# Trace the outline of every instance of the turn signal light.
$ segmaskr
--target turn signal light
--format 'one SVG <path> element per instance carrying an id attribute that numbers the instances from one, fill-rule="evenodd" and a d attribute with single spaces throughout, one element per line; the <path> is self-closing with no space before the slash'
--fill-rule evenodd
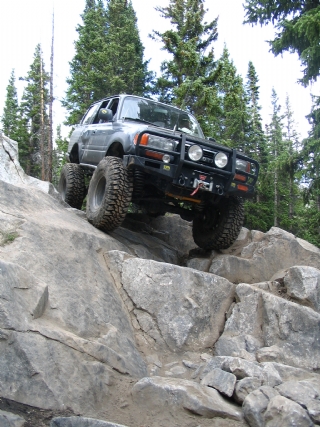
<path id="1" fill-rule="evenodd" d="M 238 184 L 237 187 L 238 190 L 247 192 L 248 191 L 248 187 L 244 185 Z"/>
<path id="2" fill-rule="evenodd" d="M 246 182 L 246 178 L 247 180 L 246 176 L 238 174 L 235 174 L 234 179 L 238 181 Z"/>
<path id="3" fill-rule="evenodd" d="M 146 145 L 148 145 L 149 135 L 150 134 L 143 134 L 140 141 L 140 145 L 148 146 Z M 137 133 L 134 138 L 134 144 L 136 145 L 138 140 L 139 134 L 140 133 Z"/>
<path id="4" fill-rule="evenodd" d="M 146 150 L 145 153 L 146 156 L 154 158 L 158 160 L 162 161 L 163 157 L 163 153 L 153 152 L 155 151 Z"/>

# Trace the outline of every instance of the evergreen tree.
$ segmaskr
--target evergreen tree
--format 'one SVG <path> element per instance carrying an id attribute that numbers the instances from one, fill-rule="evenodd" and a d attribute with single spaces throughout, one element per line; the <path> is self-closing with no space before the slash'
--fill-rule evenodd
<path id="1" fill-rule="evenodd" d="M 143 61 L 144 48 L 141 42 L 137 25 L 137 20 L 135 12 L 132 6 L 131 0 L 107 0 L 107 20 L 108 24 L 107 39 L 107 60 L 105 64 L 105 71 L 108 83 L 108 90 L 107 95 L 122 93 L 128 93 L 138 95 L 144 95 L 148 90 L 147 85 L 153 76 L 147 70 L 148 62 Z"/>
<path id="2" fill-rule="evenodd" d="M 59 182 L 61 170 L 64 164 L 67 162 L 66 157 L 67 150 L 68 146 L 68 141 L 67 139 L 62 137 L 61 130 L 61 125 L 57 125 L 57 133 L 55 141 L 55 147 L 56 147 L 53 151 L 53 183 L 57 188 Z"/>
<path id="3" fill-rule="evenodd" d="M 274 88 L 272 91 L 272 104 L 273 112 L 269 129 L 268 135 L 270 150 L 269 173 L 273 178 L 273 225 L 286 229 L 290 229 L 290 222 L 288 221 L 289 213 L 289 202 L 290 178 L 287 167 L 288 163 L 287 159 L 288 143 L 285 139 L 285 135 L 283 123 L 285 116 L 281 114 L 281 107 L 278 102 L 278 98 Z"/>
<path id="4" fill-rule="evenodd" d="M 14 140 L 17 141 L 19 140 L 19 108 L 18 97 L 15 82 L 16 81 L 15 76 L 14 70 L 12 70 L 7 88 L 6 89 L 6 95 L 5 106 L 3 111 L 3 115 L 1 119 L 2 124 L 2 128 L 5 135 Z"/>
<path id="5" fill-rule="evenodd" d="M 307 186 L 306 199 L 308 203 L 313 203 L 317 211 L 320 212 L 320 97 L 313 96 L 313 103 L 311 112 L 307 117 L 311 126 L 311 130 L 307 139 L 303 141 L 304 167 L 304 182 Z"/>
<path id="6" fill-rule="evenodd" d="M 228 50 L 225 45 L 222 56 L 219 60 L 220 73 L 216 84 L 218 91 L 218 98 L 220 101 L 220 113 L 210 119 L 215 122 L 218 129 L 218 134 L 214 134 L 220 141 L 229 147 L 239 149 L 249 155 L 247 140 L 247 136 L 249 121 L 245 91 L 242 78 L 237 72 L 233 62 L 230 58 Z"/>
<path id="7" fill-rule="evenodd" d="M 304 198 L 305 204 L 299 207 L 298 215 L 299 219 L 297 236 L 298 236 L 320 247 L 320 97 L 313 96 L 313 101 L 311 111 L 307 117 L 311 125 L 311 129 L 308 137 L 303 142 L 302 152 L 303 156 L 302 181 L 304 188 Z"/>
<path id="8" fill-rule="evenodd" d="M 284 0 L 246 0 L 244 6 L 246 13 L 246 23 L 261 24 L 261 25 L 270 23 L 275 24 L 278 31 L 274 40 L 270 41 L 271 50 L 276 55 L 281 54 L 286 51 L 298 53 L 299 57 L 304 68 L 303 72 L 304 76 L 300 81 L 306 86 L 310 81 L 316 80 L 319 74 L 320 66 L 320 5 L 318 0 L 306 0 L 302 1 Z"/>
<path id="9" fill-rule="evenodd" d="M 37 45 L 35 50 L 34 59 L 26 78 L 23 79 L 27 84 L 24 91 L 20 108 L 23 126 L 27 133 L 24 140 L 20 145 L 19 150 L 20 161 L 27 174 L 45 180 L 48 174 L 47 165 L 48 129 L 48 117 L 47 113 L 48 99 L 48 91 L 47 86 L 49 79 L 49 75 L 45 71 L 42 57 L 41 46 Z"/>
<path id="10" fill-rule="evenodd" d="M 85 8 L 82 17 L 83 24 L 79 24 L 76 30 L 78 33 L 79 37 L 75 44 L 75 55 L 70 64 L 70 77 L 67 79 L 68 87 L 65 98 L 62 103 L 69 112 L 66 123 L 71 125 L 79 122 L 82 116 L 92 102 L 104 97 L 108 94 L 108 86 L 105 68 L 107 61 L 106 55 L 107 47 L 107 42 L 106 38 L 107 32 L 107 15 L 102 0 L 86 0 Z"/>
<path id="11" fill-rule="evenodd" d="M 259 85 L 258 87 L 259 80 L 253 63 L 250 61 L 248 65 L 247 81 L 246 85 L 247 109 L 249 117 L 248 132 L 247 136 L 248 142 L 248 153 L 259 162 L 261 166 L 265 167 L 267 162 L 267 156 L 266 139 L 263 130 L 261 112 L 261 107 L 259 103 Z"/>
<path id="12" fill-rule="evenodd" d="M 269 215 L 273 208 L 273 204 L 272 195 L 270 189 L 270 176 L 268 170 L 269 164 L 269 160 L 266 137 L 262 126 L 261 107 L 259 103 L 259 80 L 253 63 L 249 61 L 248 68 L 246 87 L 247 110 L 249 118 L 247 137 L 247 153 L 253 158 L 258 161 L 260 166 L 259 177 L 256 187 L 255 200 L 246 200 L 245 205 L 245 223 L 246 227 L 263 231 L 267 231 L 272 223 L 272 217 Z"/>
<path id="13" fill-rule="evenodd" d="M 162 75 L 157 82 L 156 88 L 160 101 L 171 103 L 179 107 L 189 109 L 198 119 L 205 133 L 212 136 L 216 132 L 211 120 L 219 112 L 220 108 L 217 92 L 216 84 L 220 69 L 214 60 L 214 55 L 212 44 L 217 38 L 217 19 L 208 23 L 204 22 L 205 13 L 204 0 L 170 0 L 169 6 L 157 8 L 163 18 L 170 20 L 172 28 L 162 33 L 155 30 L 153 35 L 154 39 L 159 40 L 163 43 L 163 47 L 173 58 L 163 62 L 161 68 Z"/>
<path id="14" fill-rule="evenodd" d="M 78 123 L 90 104 L 94 101 L 110 95 L 125 92 L 140 95 L 145 93 L 147 84 L 152 77 L 147 70 L 147 62 L 143 62 L 143 55 L 144 49 L 139 37 L 136 16 L 130 0 L 107 0 L 107 10 L 105 8 L 102 0 L 87 0 L 82 18 L 83 24 L 76 27 L 79 37 L 75 44 L 76 53 L 70 64 L 70 78 L 67 79 L 68 87 L 63 104 L 69 112 L 67 123 L 72 124 Z"/>
<path id="15" fill-rule="evenodd" d="M 283 138 L 284 148 L 280 156 L 280 163 L 288 181 L 288 219 L 285 226 L 290 232 L 296 232 L 297 226 L 294 221 L 299 194 L 299 189 L 297 185 L 298 172 L 302 165 L 302 158 L 299 145 L 299 138 L 296 130 L 291 107 L 288 95 L 287 95 L 285 104 L 284 123 L 285 121 Z"/>

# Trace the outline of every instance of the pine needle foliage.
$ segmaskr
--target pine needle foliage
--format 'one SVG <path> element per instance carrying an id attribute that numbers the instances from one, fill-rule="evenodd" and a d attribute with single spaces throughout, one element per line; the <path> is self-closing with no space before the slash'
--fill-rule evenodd
<path id="1" fill-rule="evenodd" d="M 101 0 L 87 0 L 82 17 L 82 24 L 77 26 L 78 39 L 75 43 L 75 55 L 70 64 L 70 76 L 67 80 L 68 86 L 65 98 L 62 103 L 69 112 L 66 123 L 70 125 L 78 123 L 85 112 L 92 102 L 117 93 L 129 93 L 139 95 L 143 95 L 147 89 L 147 83 L 151 80 L 152 76 L 147 70 L 148 63 L 143 61 L 144 48 L 140 40 L 137 24 L 137 19 L 130 0 L 107 0 L 106 4 Z"/>
<path id="2" fill-rule="evenodd" d="M 49 75 L 45 70 L 40 43 L 35 48 L 34 58 L 26 77 L 22 78 L 26 83 L 20 107 L 21 115 L 21 126 L 24 136 L 19 145 L 19 156 L 21 164 L 28 175 L 43 179 L 46 179 L 48 137 L 49 133 L 48 131 L 49 123 L 47 111 L 49 100 L 48 87 Z"/>
<path id="3" fill-rule="evenodd" d="M 1 116 L 2 129 L 5 135 L 12 139 L 17 141 L 18 134 L 19 120 L 19 105 L 17 91 L 15 84 L 16 83 L 15 72 L 16 71 L 12 70 L 7 88 L 6 89 L 6 95 L 5 104 L 2 117 Z"/>
<path id="4" fill-rule="evenodd" d="M 154 31 L 152 36 L 154 40 L 160 41 L 163 45 L 162 49 L 168 52 L 171 59 L 164 61 L 161 66 L 161 76 L 157 79 L 156 92 L 159 100 L 165 102 L 173 104 L 181 108 L 186 108 L 196 116 L 202 126 L 205 134 L 213 136 L 214 130 L 210 117 L 214 117 L 219 110 L 219 103 L 216 84 L 220 69 L 214 57 L 213 43 L 217 40 L 217 19 L 207 23 L 205 18 L 206 11 L 204 7 L 204 0 L 170 0 L 168 7 L 157 7 L 161 17 L 170 21 L 171 29 L 163 32 Z"/>
<path id="5" fill-rule="evenodd" d="M 244 6 L 246 13 L 245 23 L 266 25 L 270 23 L 275 24 L 277 31 L 275 38 L 269 42 L 272 51 L 276 56 L 287 51 L 291 53 L 297 53 L 303 66 L 303 76 L 299 81 L 306 86 L 311 82 L 316 80 L 319 74 L 320 70 L 320 5 L 318 0 L 304 0 L 300 1 L 286 0 L 245 0 Z"/>

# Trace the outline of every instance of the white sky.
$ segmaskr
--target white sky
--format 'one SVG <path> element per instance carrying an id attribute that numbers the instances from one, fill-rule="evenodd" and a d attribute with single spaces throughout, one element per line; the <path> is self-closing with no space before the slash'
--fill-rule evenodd
<path id="1" fill-rule="evenodd" d="M 41 42 L 46 70 L 50 71 L 52 13 L 53 9 L 55 14 L 54 77 L 54 126 L 63 122 L 66 114 L 59 101 L 63 98 L 67 87 L 66 80 L 69 74 L 69 63 L 74 55 L 74 42 L 77 38 L 76 27 L 81 21 L 80 15 L 84 10 L 85 0 L 16 0 L 12 2 L 0 0 L 0 116 L 3 112 L 6 90 L 12 69 L 15 68 L 16 84 L 20 101 L 23 90 L 23 82 L 17 78 L 26 76 L 32 62 L 36 45 Z M 279 97 L 280 104 L 284 107 L 286 94 L 289 96 L 298 130 L 302 137 L 306 137 L 310 126 L 305 118 L 311 108 L 311 93 L 319 95 L 319 83 L 307 89 L 296 83 L 301 76 L 301 68 L 296 54 L 288 54 L 275 58 L 269 51 L 269 46 L 265 41 L 272 38 L 274 31 L 272 27 L 241 25 L 244 19 L 243 0 L 206 0 L 207 11 L 206 22 L 219 16 L 218 27 L 218 41 L 214 44 L 216 59 L 221 55 L 225 42 L 239 74 L 246 78 L 248 62 L 252 61 L 258 74 L 260 87 L 260 100 L 264 122 L 269 122 L 271 111 L 271 91 L 273 86 Z M 151 59 L 150 68 L 157 72 L 165 54 L 161 49 L 161 44 L 153 41 L 148 36 L 153 29 L 163 31 L 168 24 L 154 9 L 157 6 L 166 6 L 170 0 L 131 0 L 137 15 L 141 40 L 145 47 L 145 59 Z M 68 134 L 65 128 L 64 135 Z"/>

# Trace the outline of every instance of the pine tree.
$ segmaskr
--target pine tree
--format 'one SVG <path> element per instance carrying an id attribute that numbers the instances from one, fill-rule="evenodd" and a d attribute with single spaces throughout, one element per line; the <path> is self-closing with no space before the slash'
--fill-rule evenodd
<path id="1" fill-rule="evenodd" d="M 281 54 L 286 51 L 298 53 L 299 57 L 304 68 L 303 72 L 304 76 L 300 81 L 305 85 L 312 81 L 316 80 L 320 71 L 320 6 L 318 0 L 295 1 L 291 0 L 246 0 L 244 6 L 246 13 L 246 23 L 266 25 L 269 23 L 275 24 L 278 31 L 274 40 L 270 41 L 271 50 L 276 55 Z"/>
<path id="2" fill-rule="evenodd" d="M 215 128 L 210 119 L 218 114 L 220 106 L 217 94 L 216 82 L 219 74 L 219 68 L 214 60 L 214 54 L 212 44 L 217 38 L 217 19 L 208 23 L 204 22 L 205 13 L 204 0 L 170 0 L 169 6 L 157 8 L 163 18 L 170 20 L 172 27 L 169 31 L 162 32 L 154 31 L 153 38 L 162 42 L 164 48 L 173 58 L 163 62 L 161 68 L 162 75 L 157 82 L 156 90 L 160 101 L 171 103 L 179 107 L 189 109 L 197 118 L 206 134 L 213 136 Z"/>
<path id="3" fill-rule="evenodd" d="M 225 45 L 221 58 L 219 59 L 220 73 L 216 84 L 218 91 L 218 95 L 220 102 L 221 113 L 210 119 L 216 122 L 216 126 L 219 128 L 218 139 L 226 145 L 240 150 L 249 155 L 247 143 L 247 138 L 249 119 L 247 108 L 246 96 L 242 78 L 237 72 L 236 68 L 230 57 L 227 47 Z"/>
<path id="4" fill-rule="evenodd" d="M 304 179 L 305 183 L 308 187 L 306 193 L 307 202 L 313 202 L 317 211 L 320 212 L 320 97 L 313 96 L 313 103 L 311 113 L 307 116 L 308 120 L 311 125 L 311 130 L 307 139 L 303 141 L 304 167 Z"/>
<path id="5" fill-rule="evenodd" d="M 107 60 L 105 64 L 105 71 L 108 83 L 108 91 L 105 95 L 110 95 L 118 93 L 128 93 L 138 95 L 144 95 L 148 90 L 147 86 L 152 76 L 147 70 L 148 62 L 143 61 L 144 48 L 141 42 L 137 25 L 137 20 L 135 12 L 132 6 L 131 0 L 108 0 L 107 7 L 107 20 L 108 24 L 107 39 Z"/>
<path id="6" fill-rule="evenodd" d="M 76 53 L 70 64 L 70 78 L 66 79 L 69 86 L 63 104 L 69 112 L 67 123 L 72 124 L 78 123 L 84 113 L 92 102 L 110 95 L 125 92 L 138 95 L 143 95 L 147 89 L 146 87 L 151 77 L 147 70 L 147 62 L 143 62 L 143 55 L 144 49 L 139 37 L 136 16 L 130 0 L 108 0 L 106 10 L 102 0 L 87 0 L 82 18 L 83 24 L 76 27 L 79 37 L 75 44 Z"/>
<path id="7" fill-rule="evenodd" d="M 5 105 L 1 119 L 2 127 L 4 134 L 13 140 L 18 141 L 19 137 L 19 107 L 17 91 L 15 84 L 15 74 L 14 70 L 12 70 L 7 88 L 6 89 L 6 96 Z"/>
<path id="8" fill-rule="evenodd" d="M 300 150 L 300 146 L 299 137 L 295 126 L 295 122 L 293 118 L 293 112 L 290 103 L 289 96 L 287 95 L 285 103 L 284 120 L 284 132 L 283 137 L 284 149 L 280 156 L 281 165 L 288 180 L 288 220 L 286 226 L 291 232 L 295 232 L 297 228 L 295 224 L 294 218 L 299 195 L 299 189 L 296 183 L 298 176 L 298 172 L 302 165 L 302 156 Z"/>
<path id="9" fill-rule="evenodd" d="M 105 9 L 102 0 L 86 0 L 86 3 L 82 18 L 83 23 L 78 25 L 76 30 L 78 33 L 79 37 L 75 44 L 75 55 L 70 64 L 70 77 L 67 79 L 68 87 L 65 98 L 62 103 L 69 112 L 66 123 L 71 125 L 79 122 L 82 116 L 92 102 L 106 96 L 108 92 L 108 85 L 105 67 L 107 60 L 106 54 L 107 48 L 107 42 L 106 38 L 107 32 L 107 18 Z"/>
<path id="10" fill-rule="evenodd" d="M 260 113 L 261 109 L 259 102 L 259 80 L 253 63 L 250 61 L 248 65 L 247 81 L 245 86 L 246 88 L 247 112 L 249 117 L 247 135 L 247 147 L 246 151 L 248 155 L 258 161 L 260 166 L 259 173 L 259 178 L 256 187 L 256 192 L 254 200 L 246 200 L 245 205 L 245 226 L 251 229 L 257 229 L 263 231 L 267 231 L 272 224 L 272 217 L 269 215 L 273 208 L 273 202 L 270 190 L 270 176 L 268 170 L 269 160 L 266 137 L 263 130 L 262 122 L 262 118 Z"/>
<path id="11" fill-rule="evenodd" d="M 248 65 L 247 81 L 246 85 L 247 105 L 247 109 L 249 117 L 248 136 L 247 134 L 249 148 L 248 153 L 259 162 L 261 166 L 265 167 L 267 160 L 266 138 L 263 130 L 261 112 L 261 107 L 259 103 L 259 85 L 258 87 L 259 80 L 253 63 L 250 61 Z"/>
<path id="12" fill-rule="evenodd" d="M 47 113 L 48 99 L 48 91 L 47 86 L 49 79 L 49 75 L 45 71 L 42 57 L 41 46 L 37 45 L 35 50 L 34 59 L 26 78 L 22 79 L 27 83 L 22 98 L 21 107 L 21 115 L 24 126 L 27 126 L 28 138 L 23 141 L 19 150 L 20 161 L 27 174 L 44 180 L 47 176 L 47 158 L 48 136 L 48 117 Z"/>
<path id="13" fill-rule="evenodd" d="M 281 114 L 281 105 L 280 107 L 277 93 L 273 87 L 271 98 L 272 107 L 273 111 L 270 125 L 269 126 L 269 131 L 267 136 L 269 140 L 270 153 L 269 168 L 269 172 L 273 178 L 273 225 L 279 227 L 281 224 L 281 199 L 283 196 L 288 181 L 285 174 L 283 174 L 282 163 L 280 157 L 284 150 L 283 137 L 283 122 L 282 124 L 283 117 Z"/>
<path id="14" fill-rule="evenodd" d="M 52 181 L 55 186 L 58 187 L 59 180 L 62 167 L 67 162 L 66 157 L 67 150 L 68 146 L 68 141 L 67 139 L 62 137 L 61 130 L 61 126 L 60 123 L 57 127 L 56 131 L 57 133 L 55 141 L 55 147 L 56 147 L 53 151 L 53 176 Z"/>

